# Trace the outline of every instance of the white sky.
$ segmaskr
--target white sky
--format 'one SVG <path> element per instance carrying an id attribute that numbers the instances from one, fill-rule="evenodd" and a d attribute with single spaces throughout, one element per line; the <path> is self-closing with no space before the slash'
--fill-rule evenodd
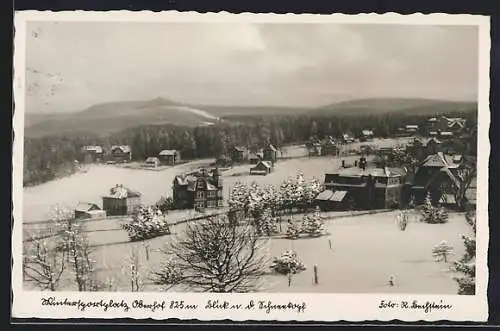
<path id="1" fill-rule="evenodd" d="M 100 102 L 139 100 L 161 97 L 184 103 L 234 105 L 320 106 L 342 100 L 370 97 L 419 97 L 454 100 L 476 100 L 478 79 L 478 29 L 471 26 L 434 26 L 307 24 L 193 23 L 105 23 L 33 22 L 28 25 L 26 58 L 27 76 L 26 112 L 79 111 Z"/>

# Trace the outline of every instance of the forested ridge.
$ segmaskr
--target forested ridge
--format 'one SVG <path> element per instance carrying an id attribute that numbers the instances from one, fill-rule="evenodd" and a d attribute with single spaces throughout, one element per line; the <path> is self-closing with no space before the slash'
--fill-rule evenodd
<path id="1" fill-rule="evenodd" d="M 227 116 L 223 122 L 207 126 L 150 125 L 131 128 L 104 137 L 93 134 L 78 133 L 36 138 L 25 138 L 24 147 L 24 174 L 23 185 L 27 186 L 39 184 L 59 177 L 74 171 L 74 160 L 81 160 L 81 148 L 86 145 L 100 145 L 107 150 L 113 145 L 131 145 L 133 160 L 143 161 L 146 157 L 156 155 L 163 149 L 179 149 L 183 159 L 207 158 L 216 157 L 226 154 L 231 147 L 238 145 L 253 147 L 262 147 L 269 142 L 278 146 L 303 143 L 313 137 L 322 138 L 326 136 L 337 137 L 346 132 L 356 134 L 366 128 L 373 129 L 377 137 L 390 137 L 398 128 L 408 124 L 418 124 L 423 128 L 429 115 L 386 114 L 374 116 L 339 116 L 311 115 Z M 467 125 L 473 127 L 477 122 L 477 111 L 463 113 L 447 114 L 451 116 L 460 115 L 467 119 Z"/>

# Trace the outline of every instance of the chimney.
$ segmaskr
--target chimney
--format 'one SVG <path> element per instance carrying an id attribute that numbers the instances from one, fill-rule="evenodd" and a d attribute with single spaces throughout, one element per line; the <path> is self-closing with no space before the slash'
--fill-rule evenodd
<path id="1" fill-rule="evenodd" d="M 390 175 L 390 171 L 388 167 L 384 167 L 384 172 L 386 176 L 389 176 Z"/>

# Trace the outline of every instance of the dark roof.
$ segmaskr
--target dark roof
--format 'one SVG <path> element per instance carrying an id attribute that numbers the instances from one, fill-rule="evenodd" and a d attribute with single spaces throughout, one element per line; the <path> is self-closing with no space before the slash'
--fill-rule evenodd
<path id="1" fill-rule="evenodd" d="M 428 142 L 427 140 L 426 147 L 429 143 L 433 142 L 431 143 L 441 144 L 442 142 L 436 138 L 435 137 L 431 138 Z"/>
<path id="2" fill-rule="evenodd" d="M 206 186 L 207 191 L 208 190 L 217 190 L 217 188 L 213 183 L 212 178 L 208 177 L 199 176 L 194 174 L 190 174 L 186 175 L 179 175 L 174 178 L 174 182 L 181 186 L 187 186 L 187 190 L 190 191 L 195 191 L 200 187 L 196 186 L 198 185 L 198 180 L 203 180 L 203 186 Z"/>
<path id="3" fill-rule="evenodd" d="M 246 152 L 247 150 L 247 148 L 245 147 L 239 146 L 235 146 L 233 149 L 239 152 Z"/>

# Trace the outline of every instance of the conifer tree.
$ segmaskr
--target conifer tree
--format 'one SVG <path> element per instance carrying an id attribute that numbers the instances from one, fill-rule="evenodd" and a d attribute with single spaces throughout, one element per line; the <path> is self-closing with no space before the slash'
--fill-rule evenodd
<path id="1" fill-rule="evenodd" d="M 465 247 L 465 252 L 462 258 L 458 261 L 454 261 L 454 269 L 461 274 L 461 275 L 454 278 L 458 285 L 458 294 L 463 295 L 475 295 L 475 275 L 476 239 L 476 218 L 475 211 L 470 211 L 465 216 L 468 224 L 472 227 L 473 235 L 462 235 L 463 242 Z"/>
<path id="2" fill-rule="evenodd" d="M 422 221 L 426 223 L 436 224 L 441 223 L 446 223 L 448 220 L 448 213 L 443 207 L 439 206 L 433 206 L 430 192 L 428 192 L 424 201 L 424 203 L 421 209 L 422 215 Z"/>
<path id="3" fill-rule="evenodd" d="M 299 237 L 300 233 L 298 226 L 294 223 L 292 219 L 289 219 L 286 233 L 286 238 L 291 239 L 296 239 Z"/>
<path id="4" fill-rule="evenodd" d="M 302 232 L 310 236 L 321 236 L 323 233 L 323 221 L 322 223 L 320 212 L 318 208 L 317 208 L 315 212 L 313 214 L 309 215 L 305 215 L 302 221 L 302 226 L 301 228 Z"/>

